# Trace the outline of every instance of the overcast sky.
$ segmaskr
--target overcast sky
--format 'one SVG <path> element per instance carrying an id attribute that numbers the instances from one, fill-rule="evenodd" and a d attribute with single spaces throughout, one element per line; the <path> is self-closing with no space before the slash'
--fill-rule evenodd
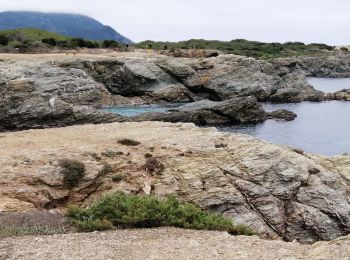
<path id="1" fill-rule="evenodd" d="M 350 0 L 344 0 L 201 0 L 59 0 L 0 0 L 0 11 L 17 10 L 28 10 L 58 12 L 71 12 L 85 14 L 93 17 L 105 24 L 113 27 L 119 32 L 137 42 L 145 39 L 176 41 L 194 38 L 228 40 L 240 38 L 270 42 L 302 41 L 307 42 L 322 42 L 335 45 L 344 44 L 350 44 Z"/>

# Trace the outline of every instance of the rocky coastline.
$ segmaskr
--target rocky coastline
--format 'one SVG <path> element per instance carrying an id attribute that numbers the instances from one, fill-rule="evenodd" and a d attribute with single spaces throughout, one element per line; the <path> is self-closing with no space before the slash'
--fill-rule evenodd
<path id="1" fill-rule="evenodd" d="M 345 155 L 329 158 L 288 147 L 273 145 L 244 135 L 221 133 L 213 128 L 198 128 L 194 126 L 209 126 L 247 124 L 256 124 L 269 120 L 293 120 L 298 116 L 290 111 L 282 110 L 268 112 L 263 109 L 262 102 L 286 103 L 307 101 L 318 102 L 329 100 L 350 100 L 349 89 L 328 94 L 315 90 L 307 81 L 307 76 L 341 78 L 350 76 L 350 55 L 337 54 L 320 57 L 281 58 L 272 60 L 259 60 L 242 56 L 221 54 L 204 58 L 175 58 L 157 54 L 135 53 L 113 55 L 22 55 L 20 59 L 10 55 L 0 55 L 0 150 L 5 151 L 0 158 L 0 172 L 2 187 L 0 194 L 0 213 L 40 210 L 63 211 L 71 204 L 86 206 L 106 192 L 121 191 L 132 193 L 152 194 L 161 197 L 173 195 L 207 210 L 221 213 L 256 230 L 261 238 L 278 239 L 311 243 L 322 240 L 332 240 L 350 234 L 350 203 L 349 199 L 350 171 L 350 157 Z M 130 117 L 104 112 L 101 107 L 112 106 L 167 103 L 165 102 L 187 102 L 183 106 L 170 109 L 166 112 L 148 113 Z M 82 182 L 72 190 L 63 186 L 59 160 L 72 157 L 86 165 L 87 174 Z M 162 163 L 165 171 L 158 175 L 151 174 L 143 169 L 146 153 Z M 116 144 L 119 138 L 131 138 L 141 143 L 136 147 L 127 147 Z M 120 181 L 113 181 L 113 177 L 122 174 Z"/>
<path id="2" fill-rule="evenodd" d="M 325 94 L 316 90 L 307 82 L 306 77 L 312 76 L 325 77 L 345 77 L 350 75 L 349 55 L 320 57 L 283 58 L 271 60 L 260 60 L 234 55 L 220 55 L 208 58 L 177 58 L 153 54 L 135 53 L 122 56 L 102 55 L 82 55 L 74 57 L 66 57 L 62 55 L 38 55 L 33 59 L 29 54 L 18 60 L 10 55 L 4 56 L 0 63 L 0 109 L 2 115 L 0 119 L 0 131 L 66 126 L 75 124 L 154 120 L 160 119 L 169 122 L 191 122 L 201 125 L 233 124 L 242 123 L 258 123 L 272 117 L 262 109 L 259 102 L 273 102 L 282 103 L 308 101 L 341 100 L 349 100 L 349 91 L 345 90 L 332 94 Z M 128 118 L 99 111 L 100 106 L 109 106 L 162 103 L 164 102 L 190 102 L 191 104 L 167 113 L 142 115 L 134 118 Z M 286 117 L 290 120 L 294 117 Z"/>

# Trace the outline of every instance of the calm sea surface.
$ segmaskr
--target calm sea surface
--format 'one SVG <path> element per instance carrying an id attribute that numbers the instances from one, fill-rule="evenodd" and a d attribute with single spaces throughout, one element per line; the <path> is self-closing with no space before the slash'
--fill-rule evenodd
<path id="1" fill-rule="evenodd" d="M 325 93 L 333 93 L 340 90 L 346 89 L 350 89 L 350 78 L 337 79 L 327 78 L 307 78 L 308 82 L 316 89 L 321 91 Z"/>
<path id="2" fill-rule="evenodd" d="M 265 104 L 264 107 L 266 110 L 271 111 L 282 108 L 292 111 L 298 115 L 296 119 L 290 122 L 270 120 L 258 125 L 227 127 L 219 129 L 223 131 L 248 134 L 260 139 L 269 141 L 278 144 L 283 144 L 303 149 L 308 152 L 330 155 L 342 154 L 347 152 L 350 153 L 350 102 L 332 101 L 319 103 L 304 102 L 297 104 Z"/>
<path id="3" fill-rule="evenodd" d="M 327 155 L 334 155 L 346 153 L 350 153 L 350 102 L 334 101 L 330 101 L 320 103 L 304 102 L 296 104 L 263 104 L 265 110 L 270 111 L 278 109 L 286 109 L 292 111 L 298 115 L 296 119 L 290 122 L 270 120 L 258 125 L 227 127 L 219 129 L 223 131 L 243 133 L 251 135 L 259 139 L 266 140 L 278 144 L 282 144 L 300 148 L 308 152 L 317 153 Z M 309 78 L 308 81 L 317 89 L 327 93 L 331 93 L 346 88 L 350 88 L 350 79 L 337 79 Z"/>

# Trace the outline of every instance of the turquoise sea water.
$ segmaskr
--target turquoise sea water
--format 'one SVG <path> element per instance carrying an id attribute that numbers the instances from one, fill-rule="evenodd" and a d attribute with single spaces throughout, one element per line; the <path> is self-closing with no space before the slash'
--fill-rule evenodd
<path id="1" fill-rule="evenodd" d="M 180 106 L 185 104 L 183 103 L 165 103 L 167 104 L 149 105 L 131 106 L 111 107 L 107 108 L 103 108 L 103 110 L 109 112 L 117 114 L 124 116 L 134 116 L 145 113 L 154 112 L 164 112 L 173 108 L 179 107 Z"/>

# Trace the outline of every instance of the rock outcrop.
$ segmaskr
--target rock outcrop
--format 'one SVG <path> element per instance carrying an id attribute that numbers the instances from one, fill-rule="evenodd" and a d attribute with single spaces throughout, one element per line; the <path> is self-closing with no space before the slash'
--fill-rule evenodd
<path id="1" fill-rule="evenodd" d="M 148 57 L 123 57 L 93 61 L 81 62 L 69 62 L 61 65 L 68 67 L 83 69 L 97 81 L 102 83 L 114 94 L 129 96 L 140 96 L 153 101 L 193 101 L 203 99 L 209 99 L 215 101 L 221 101 L 237 97 L 254 96 L 260 101 L 286 102 L 319 101 L 323 98 L 322 92 L 316 90 L 306 81 L 305 74 L 302 70 L 294 71 L 284 68 L 289 66 L 287 61 L 274 64 L 270 62 L 236 55 L 221 55 L 210 58 L 172 58 L 159 55 L 152 55 Z"/>
<path id="2" fill-rule="evenodd" d="M 104 123 L 120 121 L 126 121 L 123 117 L 116 115 L 102 112 L 86 106 L 79 106 L 70 104 L 64 101 L 60 98 L 54 97 L 50 94 L 36 90 L 35 81 L 28 79 L 18 79 L 16 80 L 2 81 L 0 88 L 0 131 L 13 130 L 19 130 L 37 128 L 58 127 L 76 124 L 91 123 Z"/>
<path id="3" fill-rule="evenodd" d="M 350 101 L 350 89 L 343 89 L 345 90 L 341 90 L 334 93 L 329 93 L 325 94 L 325 99 L 330 100 L 348 101 Z"/>
<path id="4" fill-rule="evenodd" d="M 5 151 L 0 158 L 0 177 L 1 181 L 0 200 L 0 212 L 39 209 L 65 209 L 69 204 L 87 205 L 106 192 L 122 191 L 134 193 L 153 194 L 160 197 L 172 194 L 208 210 L 222 213 L 240 223 L 249 225 L 259 233 L 261 237 L 282 238 L 288 241 L 297 240 L 305 243 L 333 239 L 350 233 L 350 203 L 349 199 L 350 171 L 350 158 L 346 156 L 328 158 L 305 153 L 302 150 L 279 146 L 256 140 L 248 136 L 222 133 L 210 128 L 198 128 L 190 124 L 175 124 L 155 122 L 122 123 L 76 126 L 54 129 L 35 130 L 0 134 L 0 150 Z M 64 186 L 59 160 L 67 158 L 84 163 L 86 170 L 85 178 L 75 187 L 70 189 Z M 164 165 L 163 171 L 158 174 L 153 174 L 145 169 L 146 156 L 151 155 Z M 139 146 L 125 146 L 117 143 L 120 138 L 130 138 L 141 142 Z"/>
<path id="5" fill-rule="evenodd" d="M 256 102 L 259 101 L 282 102 L 318 101 L 327 100 L 350 100 L 348 91 L 340 91 L 334 94 L 325 94 L 314 89 L 306 80 L 306 76 L 344 77 L 350 75 L 349 55 L 314 57 L 285 58 L 266 61 L 234 55 L 221 55 L 209 58 L 173 58 L 157 54 L 131 53 L 115 56 L 108 54 L 101 55 L 88 55 L 82 54 L 75 57 L 65 57 L 65 55 L 47 55 L 25 56 L 21 60 L 5 54 L 4 59 L 0 61 L 0 93 L 1 129 L 20 129 L 61 126 L 84 123 L 96 123 L 126 121 L 122 117 L 101 112 L 95 109 L 105 105 L 157 103 L 166 101 L 175 102 L 179 101 L 194 102 L 194 104 L 169 113 L 144 115 L 133 120 L 157 120 L 173 122 L 192 122 L 202 125 L 206 125 L 261 122 L 268 117 Z M 287 119 L 293 119 L 288 115 Z"/>
<path id="6" fill-rule="evenodd" d="M 267 119 L 267 114 L 254 97 L 245 97 L 243 98 L 235 98 L 219 102 L 204 100 L 188 104 L 176 109 L 161 113 L 146 113 L 130 118 L 131 121 L 148 121 L 179 122 L 196 123 L 194 124 L 203 126 L 210 125 L 220 125 L 248 124 L 249 123 L 254 124 L 262 122 Z"/>
<path id="7" fill-rule="evenodd" d="M 297 116 L 296 114 L 290 111 L 284 109 L 281 109 L 268 113 L 268 118 L 281 120 L 290 121 L 294 120 Z"/>
<path id="8" fill-rule="evenodd" d="M 274 68 L 278 70 L 280 74 L 288 74 L 294 72 L 301 72 L 309 77 L 318 77 L 337 78 L 341 78 L 350 77 L 350 55 L 342 52 L 338 52 L 333 55 L 320 55 L 312 57 L 305 57 L 281 58 L 275 59 L 268 61 L 273 64 Z"/>

